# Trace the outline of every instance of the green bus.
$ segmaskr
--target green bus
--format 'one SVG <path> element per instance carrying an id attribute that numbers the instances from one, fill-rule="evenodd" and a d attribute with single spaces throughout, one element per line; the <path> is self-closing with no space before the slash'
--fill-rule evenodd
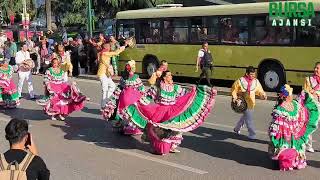
<path id="1" fill-rule="evenodd" d="M 276 91 L 282 84 L 286 82 L 292 85 L 302 85 L 305 76 L 309 75 L 313 68 L 315 62 L 320 60 L 320 16 L 319 12 L 320 8 L 320 1 L 316 0 L 312 0 L 315 9 L 316 15 L 312 20 L 312 26 L 285 27 L 273 27 L 269 17 L 269 3 L 257 3 L 205 6 L 190 7 L 156 8 L 137 10 L 124 11 L 117 14 L 117 24 L 116 29 L 117 37 L 125 37 L 134 36 L 137 43 L 135 48 L 130 48 L 120 55 L 120 68 L 123 68 L 126 61 L 134 59 L 137 63 L 137 72 L 147 75 L 151 75 L 157 68 L 161 60 L 167 60 L 169 64 L 169 68 L 175 76 L 186 77 L 199 77 L 200 72 L 195 72 L 196 59 L 202 43 L 205 41 L 209 43 L 209 48 L 213 54 L 214 60 L 214 72 L 211 78 L 226 80 L 234 80 L 242 76 L 247 66 L 251 65 L 257 68 L 257 75 L 263 86 L 268 91 Z"/>

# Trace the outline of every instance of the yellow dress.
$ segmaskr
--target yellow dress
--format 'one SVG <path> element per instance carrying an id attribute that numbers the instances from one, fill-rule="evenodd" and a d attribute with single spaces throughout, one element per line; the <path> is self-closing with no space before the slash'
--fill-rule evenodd
<path id="1" fill-rule="evenodd" d="M 231 89 L 232 98 L 237 99 L 238 95 L 244 95 L 244 97 L 247 103 L 248 107 L 248 109 L 253 109 L 255 106 L 255 97 L 256 95 L 260 96 L 264 96 L 266 95 L 258 79 L 254 79 L 252 82 L 250 89 L 250 96 L 249 93 L 247 91 L 247 84 L 248 84 L 244 77 L 241 77 L 241 78 L 235 81 Z"/>

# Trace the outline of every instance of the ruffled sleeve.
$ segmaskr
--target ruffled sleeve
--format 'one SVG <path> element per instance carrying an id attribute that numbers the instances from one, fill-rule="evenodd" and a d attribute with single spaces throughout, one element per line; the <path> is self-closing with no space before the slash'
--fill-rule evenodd
<path id="1" fill-rule="evenodd" d="M 157 87 L 153 86 L 151 88 L 147 90 L 144 96 L 140 99 L 140 103 L 146 105 L 150 104 L 152 100 L 155 100 L 157 96 Z"/>
<path id="2" fill-rule="evenodd" d="M 47 69 L 44 76 L 44 84 L 46 84 L 50 82 L 51 80 L 51 74 L 49 70 L 50 69 Z"/>
<path id="3" fill-rule="evenodd" d="M 177 97 L 180 97 L 185 95 L 188 91 L 185 87 L 184 89 L 181 85 L 174 85 L 177 86 Z"/>

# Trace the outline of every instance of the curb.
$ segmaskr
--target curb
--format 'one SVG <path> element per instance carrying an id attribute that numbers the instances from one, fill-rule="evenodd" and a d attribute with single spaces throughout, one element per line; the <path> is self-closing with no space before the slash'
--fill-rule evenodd
<path id="1" fill-rule="evenodd" d="M 214 87 L 217 89 L 218 93 L 218 95 L 231 96 L 230 88 L 222 87 Z M 80 75 L 77 77 L 75 78 L 81 79 L 92 80 L 99 81 L 98 77 L 95 76 L 97 75 Z M 273 92 L 266 92 L 267 96 L 269 101 L 276 101 L 278 96 L 277 93 Z M 115 77 L 117 78 L 112 78 L 114 82 L 119 82 L 120 78 L 121 77 Z M 179 84 L 183 86 L 187 86 L 191 84 L 185 83 L 181 83 L 177 82 L 177 84 Z M 147 83 L 147 81 L 146 79 L 142 79 L 142 82 Z M 256 98 L 259 99 L 259 97 Z"/>

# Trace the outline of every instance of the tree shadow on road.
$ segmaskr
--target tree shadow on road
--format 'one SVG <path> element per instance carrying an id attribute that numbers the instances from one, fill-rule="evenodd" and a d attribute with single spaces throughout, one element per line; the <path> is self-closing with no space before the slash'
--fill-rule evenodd
<path id="1" fill-rule="evenodd" d="M 244 165 L 261 167 L 269 169 L 274 169 L 272 162 L 269 158 L 267 152 L 252 148 L 243 147 L 239 145 L 230 142 L 222 141 L 229 138 L 241 140 L 248 139 L 244 136 L 238 136 L 231 132 L 223 131 L 215 129 L 211 129 L 203 127 L 199 127 L 198 130 L 191 132 L 199 136 L 191 136 L 185 135 L 182 143 L 182 147 L 194 150 L 194 151 L 206 154 L 215 157 L 223 159 L 232 160 Z M 257 140 L 260 143 L 267 144 L 267 141 Z"/>
<path id="2" fill-rule="evenodd" d="M 105 148 L 133 149 L 151 152 L 148 144 L 143 143 L 139 140 L 140 136 L 135 137 L 122 135 L 116 132 L 113 132 L 111 126 L 107 122 L 100 119 L 85 117 L 87 118 L 75 117 L 68 117 L 65 122 L 65 125 L 52 124 L 53 127 L 60 128 L 65 134 L 64 138 L 68 140 L 79 140 Z"/>

